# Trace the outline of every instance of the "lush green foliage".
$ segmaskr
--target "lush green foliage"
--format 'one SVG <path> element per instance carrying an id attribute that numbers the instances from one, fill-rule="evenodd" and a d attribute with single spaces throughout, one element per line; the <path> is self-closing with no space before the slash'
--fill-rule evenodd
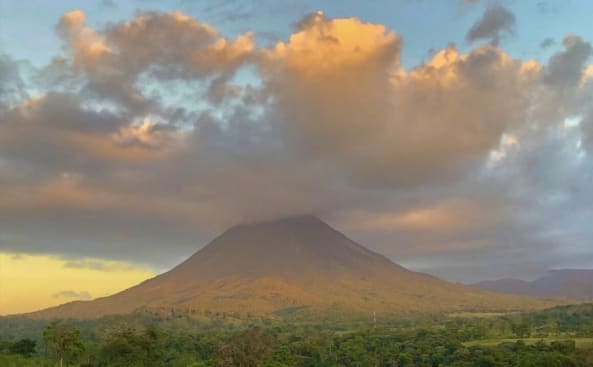
<path id="1" fill-rule="evenodd" d="M 55 357 L 60 367 L 63 366 L 65 360 L 71 360 L 76 358 L 79 353 L 83 350 L 83 345 L 81 341 L 80 331 L 71 325 L 60 321 L 52 321 L 45 329 L 43 333 L 43 338 L 48 349 Z"/>
<path id="2" fill-rule="evenodd" d="M 541 312 L 493 317 L 457 318 L 438 317 L 412 321 L 367 323 L 365 327 L 348 328 L 346 324 L 303 324 L 279 322 L 269 322 L 258 325 L 230 326 L 223 324 L 216 328 L 200 328 L 189 319 L 179 316 L 161 320 L 153 318 L 121 317 L 102 320 L 94 324 L 58 321 L 47 324 L 38 341 L 25 338 L 0 341 L 0 366 L 56 366 L 62 356 L 64 365 L 94 367 L 112 366 L 149 367 L 154 366 L 189 367 L 222 366 L 265 367 L 298 366 L 373 366 L 460 367 L 481 366 L 490 367 L 505 366 L 520 367 L 543 366 L 579 367 L 593 366 L 593 304 L 556 308 Z M 589 344 L 575 344 L 575 340 L 591 340 Z M 514 339 L 510 343 L 503 339 Z"/>

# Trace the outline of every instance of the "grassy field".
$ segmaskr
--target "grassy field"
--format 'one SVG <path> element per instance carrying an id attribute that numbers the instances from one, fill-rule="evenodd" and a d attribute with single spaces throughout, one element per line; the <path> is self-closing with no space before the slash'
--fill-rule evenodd
<path id="1" fill-rule="evenodd" d="M 512 314 L 516 314 L 519 312 L 458 312 L 454 313 L 450 313 L 446 315 L 449 317 L 454 318 L 490 318 L 508 315 Z"/>
<path id="2" fill-rule="evenodd" d="M 576 347 L 581 349 L 588 348 L 593 348 L 593 338 L 582 338 L 560 337 L 549 337 L 547 338 L 521 338 L 523 339 L 516 338 L 494 339 L 489 339 L 475 340 L 468 342 L 462 343 L 466 346 L 496 346 L 502 343 L 513 343 L 521 340 L 527 345 L 532 345 L 536 343 L 541 340 L 548 344 L 554 341 L 570 340 L 574 340 Z"/>

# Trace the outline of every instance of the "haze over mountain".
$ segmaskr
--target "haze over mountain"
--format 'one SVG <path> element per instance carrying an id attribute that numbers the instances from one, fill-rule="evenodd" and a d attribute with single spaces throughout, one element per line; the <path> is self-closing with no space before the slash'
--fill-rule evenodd
<path id="1" fill-rule="evenodd" d="M 410 271 L 352 241 L 314 216 L 297 216 L 274 221 L 243 225 L 231 228 L 172 270 L 112 296 L 90 301 L 77 301 L 27 315 L 39 318 L 65 317 L 92 318 L 104 315 L 129 313 L 139 309 L 170 308 L 248 313 L 270 313 L 293 308 L 306 307 L 311 310 L 334 310 L 354 312 L 379 312 L 393 314 L 420 312 L 447 312 L 477 310 L 500 310 L 537 308 L 543 306 L 543 302 L 515 296 L 502 296 L 480 291 L 458 284 L 449 283 L 429 275 Z"/>
<path id="2" fill-rule="evenodd" d="M 523 295 L 541 297 L 562 297 L 578 299 L 593 299 L 593 269 L 562 269 L 558 270 L 552 270 L 543 276 L 532 281 L 528 281 L 510 278 L 487 281 L 483 281 L 473 284 L 472 287 L 488 291 L 511 294 Z"/>

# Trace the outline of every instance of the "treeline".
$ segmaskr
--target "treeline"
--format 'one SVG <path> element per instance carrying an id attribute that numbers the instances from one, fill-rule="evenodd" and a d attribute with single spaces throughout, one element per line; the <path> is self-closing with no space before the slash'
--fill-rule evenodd
<path id="1" fill-rule="evenodd" d="M 65 321 L 54 321 L 45 325 L 36 338 L 11 339 L 0 343 L 0 367 L 54 366 L 104 367 L 111 366 L 141 367 L 256 366 L 268 367 L 293 366 L 331 366 L 466 367 L 475 366 L 498 367 L 515 366 L 586 367 L 593 366 L 593 345 L 577 347 L 571 337 L 593 336 L 593 305 L 559 308 L 537 313 L 510 315 L 492 318 L 458 319 L 425 319 L 395 327 L 369 324 L 365 329 L 347 330 L 326 325 L 311 325 L 284 323 L 248 327 L 242 331 L 234 328 L 192 329 L 190 320 L 179 315 L 161 325 L 153 321 L 144 324 L 137 319 L 118 318 L 107 323 L 90 324 Z M 466 345 L 470 341 L 492 338 L 494 334 L 501 338 L 542 335 L 542 340 L 533 343 L 525 341 L 502 342 L 492 346 Z"/>
<path id="2" fill-rule="evenodd" d="M 559 306 L 540 311 L 521 313 L 511 313 L 495 317 L 455 318 L 444 318 L 437 321 L 446 324 L 450 324 L 464 334 L 465 339 L 493 338 L 498 337 L 523 337 L 542 338 L 558 336 L 587 337 L 593 337 L 593 304 L 587 303 L 585 304 Z"/>
<path id="3" fill-rule="evenodd" d="M 458 335 L 444 331 L 421 330 L 400 332 L 381 330 L 369 330 L 337 334 L 333 332 L 308 332 L 255 328 L 225 336 L 208 334 L 176 335 L 149 328 L 145 330 L 125 330 L 115 331 L 98 342 L 83 344 L 78 330 L 67 323 L 55 322 L 48 326 L 44 335 L 45 346 L 43 351 L 36 350 L 35 341 L 26 339 L 3 344 L 0 365 L 7 367 L 48 366 L 112 367 L 213 366 L 268 366 L 272 367 L 289 366 L 444 366 L 456 367 L 485 366 L 511 366 L 524 367 L 533 366 L 584 367 L 593 365 L 593 349 L 577 349 L 571 340 L 546 343 L 542 341 L 528 346 L 524 342 L 506 343 L 493 347 L 464 347 Z"/>

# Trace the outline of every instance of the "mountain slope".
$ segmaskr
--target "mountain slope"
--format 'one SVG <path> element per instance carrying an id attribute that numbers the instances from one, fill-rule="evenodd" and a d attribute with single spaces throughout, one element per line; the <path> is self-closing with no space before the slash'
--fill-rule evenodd
<path id="1" fill-rule="evenodd" d="M 472 284 L 472 287 L 488 291 L 510 294 L 544 297 L 561 297 L 577 299 L 593 299 L 593 270 L 566 269 L 560 270 L 553 270 L 541 277 L 533 281 L 527 281 L 516 279 L 503 279 L 491 281 L 484 281 Z"/>
<path id="2" fill-rule="evenodd" d="M 394 314 L 421 312 L 448 312 L 474 310 L 528 309 L 544 306 L 541 301 L 512 296 L 495 295 L 443 281 L 429 275 L 410 271 L 352 241 L 314 216 L 301 216 L 269 222 L 238 226 L 231 228 L 172 270 L 112 296 L 90 301 L 74 302 L 27 315 L 39 318 L 66 317 L 91 318 L 111 314 L 129 313 L 140 308 L 169 308 L 247 313 L 270 313 L 285 309 L 306 306 L 314 310 L 338 310 L 342 312 L 380 312 Z"/>

